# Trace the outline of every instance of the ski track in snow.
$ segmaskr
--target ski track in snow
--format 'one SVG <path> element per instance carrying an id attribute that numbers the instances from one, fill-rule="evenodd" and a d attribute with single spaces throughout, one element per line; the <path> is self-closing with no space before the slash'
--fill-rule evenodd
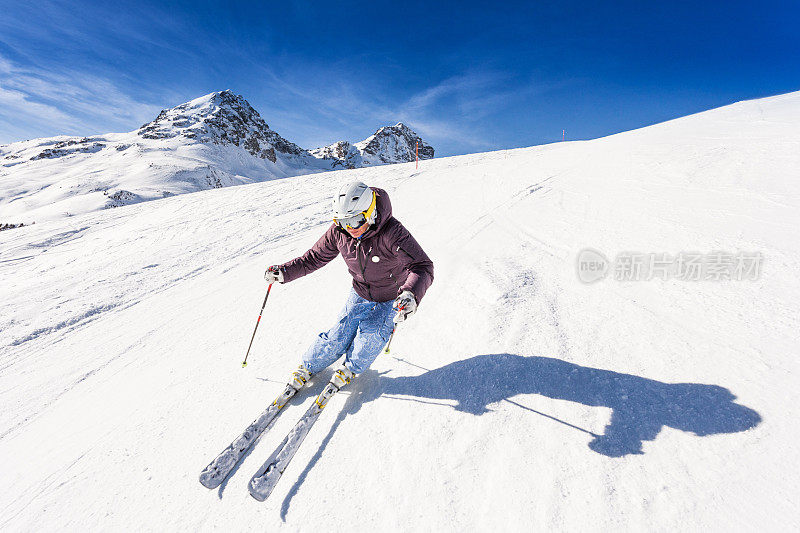
<path id="1" fill-rule="evenodd" d="M 798 458 L 797 305 L 800 294 L 800 195 L 795 174 L 800 165 L 800 92 L 725 108 L 602 139 L 480 154 L 398 165 L 304 176 L 182 195 L 0 232 L 3 313 L 0 318 L 0 449 L 6 489 L 0 494 L 0 525 L 4 530 L 59 529 L 193 530 L 279 528 L 292 530 L 328 527 L 347 508 L 348 530 L 593 530 L 798 529 Z M 247 494 L 247 482 L 320 392 L 330 373 L 321 373 L 287 408 L 217 491 L 198 484 L 197 476 L 272 400 L 316 333 L 328 328 L 349 289 L 349 278 L 340 258 L 311 276 L 273 289 L 246 370 L 240 364 L 265 291 L 264 268 L 304 253 L 329 224 L 330 191 L 355 178 L 389 190 L 397 218 L 407 226 L 435 262 L 435 280 L 416 316 L 399 327 L 391 352 L 331 400 L 266 503 L 258 503 Z M 758 281 L 682 282 L 677 280 L 580 284 L 575 273 L 576 253 L 587 246 L 603 252 L 760 251 L 766 256 Z"/>

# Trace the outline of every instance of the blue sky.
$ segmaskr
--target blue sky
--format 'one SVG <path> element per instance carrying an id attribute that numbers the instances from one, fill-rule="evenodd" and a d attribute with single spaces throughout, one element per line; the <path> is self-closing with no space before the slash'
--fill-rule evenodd
<path id="1" fill-rule="evenodd" d="M 217 90 L 229 89 L 244 96 L 278 133 L 308 149 L 342 139 L 361 140 L 382 125 L 405 121 L 435 147 L 439 156 L 535 145 L 560 140 L 563 127 L 569 139 L 588 139 L 639 127 L 742 100 L 800 90 L 800 1 L 657 1 L 481 2 L 162 2 L 0 1 L 0 143 L 60 134 L 82 135 L 133 130 L 164 109 Z"/>

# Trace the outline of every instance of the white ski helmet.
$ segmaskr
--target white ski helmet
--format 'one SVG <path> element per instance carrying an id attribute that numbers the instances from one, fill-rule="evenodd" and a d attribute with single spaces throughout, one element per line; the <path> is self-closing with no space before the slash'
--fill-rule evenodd
<path id="1" fill-rule="evenodd" d="M 341 187 L 333 199 L 333 220 L 342 227 L 358 228 L 365 223 L 374 224 L 376 217 L 376 194 L 365 183 L 358 181 L 354 181 Z"/>

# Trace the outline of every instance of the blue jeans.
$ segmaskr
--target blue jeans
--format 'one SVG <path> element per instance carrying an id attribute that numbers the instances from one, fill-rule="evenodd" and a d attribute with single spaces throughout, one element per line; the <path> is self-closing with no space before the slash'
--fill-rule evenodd
<path id="1" fill-rule="evenodd" d="M 309 372 L 313 374 L 331 366 L 342 354 L 346 355 L 344 364 L 355 374 L 359 374 L 368 369 L 388 341 L 394 326 L 393 322 L 394 310 L 392 309 L 393 301 L 379 303 L 363 299 L 352 288 L 335 325 L 326 332 L 320 333 L 313 343 L 302 357 L 302 363 Z"/>

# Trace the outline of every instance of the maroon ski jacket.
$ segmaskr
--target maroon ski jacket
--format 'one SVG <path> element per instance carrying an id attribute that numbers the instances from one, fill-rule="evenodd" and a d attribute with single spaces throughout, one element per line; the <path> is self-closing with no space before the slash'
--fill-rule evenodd
<path id="1" fill-rule="evenodd" d="M 341 253 L 353 278 L 353 287 L 357 294 L 370 301 L 383 302 L 395 299 L 403 290 L 411 290 L 419 303 L 433 280 L 433 263 L 408 231 L 392 214 L 392 208 L 387 192 L 378 188 L 371 188 L 377 195 L 377 220 L 360 239 L 356 239 L 333 223 L 311 249 L 301 256 L 278 267 L 284 272 L 284 282 L 289 282 L 306 275 L 322 267 Z"/>

